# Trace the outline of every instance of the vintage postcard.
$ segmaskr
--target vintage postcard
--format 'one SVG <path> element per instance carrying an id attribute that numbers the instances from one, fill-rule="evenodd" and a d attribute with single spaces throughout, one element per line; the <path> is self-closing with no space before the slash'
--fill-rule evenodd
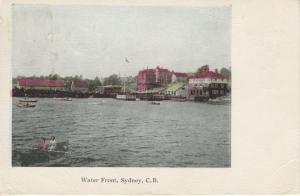
<path id="1" fill-rule="evenodd" d="M 267 3 L 242 4 L 234 1 L 188 1 L 145 2 L 123 1 L 60 2 L 52 1 L 4 1 L 2 5 L 3 14 L 1 18 L 2 36 L 1 49 L 3 53 L 1 75 L 5 77 L 4 88 L 7 93 L 1 94 L 2 103 L 7 103 L 3 109 L 1 147 L 3 158 L 1 165 L 5 177 L 1 182 L 4 194 L 215 194 L 242 193 L 299 193 L 299 143 L 299 90 L 295 90 L 299 85 L 299 23 L 298 3 L 292 0 L 265 13 Z M 291 16 L 298 16 L 298 21 L 281 16 L 282 9 L 288 10 Z M 289 62 L 283 67 L 279 65 L 283 62 Z M 285 78 L 291 81 L 285 86 Z M 253 16 L 249 13 L 258 12 Z M 277 22 L 271 20 L 279 18 Z"/>
<path id="2" fill-rule="evenodd" d="M 185 7 L 169 6 L 165 7 L 149 6 L 91 6 L 23 5 L 13 4 L 12 9 L 12 127 L 12 166 L 107 167 L 231 167 L 231 132 L 230 128 L 231 116 L 231 75 L 230 52 L 231 7 Z"/>

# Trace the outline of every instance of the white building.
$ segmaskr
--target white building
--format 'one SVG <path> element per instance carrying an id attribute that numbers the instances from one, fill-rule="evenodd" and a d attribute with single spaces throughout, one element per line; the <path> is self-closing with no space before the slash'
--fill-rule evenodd
<path id="1" fill-rule="evenodd" d="M 169 88 L 166 89 L 166 94 L 172 97 L 186 97 L 187 95 L 187 85 L 186 87 L 185 83 L 174 83 L 176 84 L 172 84 Z"/>

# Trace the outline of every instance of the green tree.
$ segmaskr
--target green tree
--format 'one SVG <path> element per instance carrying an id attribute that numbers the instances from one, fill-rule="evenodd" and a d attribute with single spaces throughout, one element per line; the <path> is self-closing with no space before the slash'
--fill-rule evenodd
<path id="1" fill-rule="evenodd" d="M 224 67 L 222 68 L 221 69 L 220 73 L 224 76 L 229 78 L 230 80 L 231 78 L 231 71 L 228 69 Z"/>
<path id="2" fill-rule="evenodd" d="M 204 70 L 207 66 L 208 65 L 204 65 L 200 67 L 197 69 L 197 72 L 203 72 Z"/>
<path id="3" fill-rule="evenodd" d="M 49 80 L 57 80 L 61 77 L 57 74 L 50 74 L 48 77 Z"/>
<path id="4" fill-rule="evenodd" d="M 12 84 L 17 84 L 17 79 L 16 78 L 12 78 Z"/>
<path id="5" fill-rule="evenodd" d="M 71 88 L 72 80 L 73 82 L 74 78 L 73 76 L 67 76 L 63 78 L 65 87 L 66 89 L 70 90 Z"/>
<path id="6" fill-rule="evenodd" d="M 122 83 L 122 82 L 119 76 L 115 74 L 113 74 L 106 78 L 104 78 L 103 83 L 103 85 L 121 85 Z"/>
<path id="7" fill-rule="evenodd" d="M 89 80 L 89 91 L 93 91 L 102 85 L 101 84 L 101 83 L 99 78 L 97 77 L 96 76 L 94 80 Z"/>

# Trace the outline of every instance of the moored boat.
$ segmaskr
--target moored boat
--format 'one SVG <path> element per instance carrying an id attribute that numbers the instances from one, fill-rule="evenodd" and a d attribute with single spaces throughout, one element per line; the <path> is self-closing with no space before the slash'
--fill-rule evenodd
<path id="1" fill-rule="evenodd" d="M 173 101 L 180 102 L 184 102 L 188 100 L 184 97 L 171 97 L 170 100 Z"/>
<path id="2" fill-rule="evenodd" d="M 57 97 L 53 98 L 56 100 L 63 101 L 72 101 L 72 98 L 68 97 L 60 98 L 55 98 Z"/>
<path id="3" fill-rule="evenodd" d="M 160 103 L 158 102 L 151 102 L 152 105 L 160 105 Z"/>
<path id="4" fill-rule="evenodd" d="M 17 107 L 22 108 L 32 108 L 36 106 L 37 105 L 35 105 L 31 103 L 19 103 L 18 102 Z"/>
<path id="5" fill-rule="evenodd" d="M 132 101 L 136 101 L 136 96 L 132 94 L 118 94 L 116 97 L 116 99 L 121 100 Z"/>
<path id="6" fill-rule="evenodd" d="M 66 97 L 62 99 L 64 100 L 62 101 L 72 101 L 72 98 L 68 97 Z"/>
<path id="7" fill-rule="evenodd" d="M 35 99 L 30 99 L 27 98 L 19 100 L 19 102 L 28 102 L 26 103 L 36 102 L 39 100 Z"/>
<path id="8" fill-rule="evenodd" d="M 230 104 L 231 102 L 231 97 L 229 96 L 221 96 L 223 97 L 218 97 L 214 99 L 210 99 L 209 98 L 208 103 L 215 104 Z"/>

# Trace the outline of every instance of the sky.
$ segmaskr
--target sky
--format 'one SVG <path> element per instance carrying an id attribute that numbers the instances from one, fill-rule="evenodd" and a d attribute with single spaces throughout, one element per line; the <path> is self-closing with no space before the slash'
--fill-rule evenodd
<path id="1" fill-rule="evenodd" d="M 114 6 L 50 5 L 25 5 L 15 4 L 12 9 L 12 69 L 13 77 L 19 76 L 46 75 L 56 73 L 62 76 L 81 75 L 85 78 L 106 77 L 112 74 L 118 74 L 122 76 L 136 76 L 139 70 L 146 68 L 153 68 L 157 66 L 180 72 L 193 72 L 202 65 L 209 64 L 211 68 L 229 67 L 231 55 L 230 51 L 231 35 L 231 7 L 187 7 L 163 6 L 159 7 L 151 6 Z"/>

